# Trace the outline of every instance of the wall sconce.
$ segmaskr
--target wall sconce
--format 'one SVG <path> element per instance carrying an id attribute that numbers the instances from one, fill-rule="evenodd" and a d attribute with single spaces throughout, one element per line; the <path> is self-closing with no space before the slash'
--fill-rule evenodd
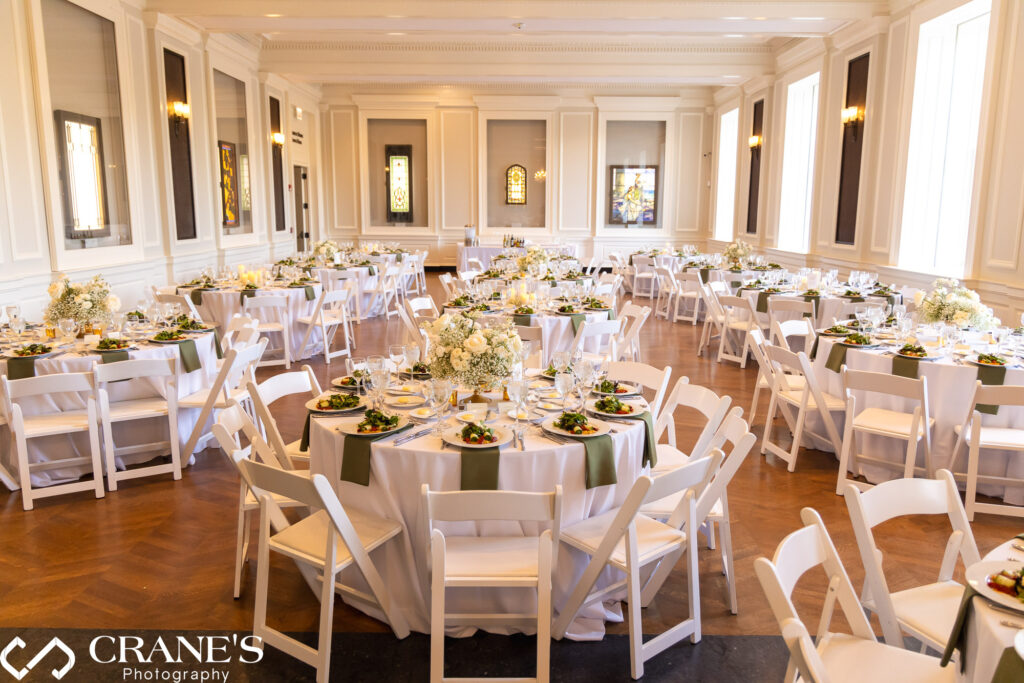
<path id="1" fill-rule="evenodd" d="M 180 101 L 175 101 L 169 104 L 169 113 L 174 122 L 174 132 L 176 137 L 179 133 L 180 127 L 190 116 L 190 107 L 187 103 Z"/>
<path id="2" fill-rule="evenodd" d="M 294 109 L 294 115 L 296 120 L 302 120 L 303 116 L 303 111 L 301 107 L 296 106 Z"/>
<path id="3" fill-rule="evenodd" d="M 272 143 L 279 146 L 283 146 L 285 139 L 283 133 L 279 132 L 273 132 L 271 136 Z"/>
<path id="4" fill-rule="evenodd" d="M 855 105 L 849 107 L 843 108 L 841 112 L 841 119 L 844 126 L 850 125 L 853 126 L 853 135 L 855 140 L 858 136 L 860 124 L 864 121 L 864 109 Z"/>
<path id="5" fill-rule="evenodd" d="M 760 148 L 762 144 L 762 136 L 758 135 L 753 135 L 748 138 L 748 144 L 751 150 Z"/>
<path id="6" fill-rule="evenodd" d="M 539 182 L 543 182 L 546 178 L 546 170 L 542 169 L 535 172 L 534 176 L 535 180 Z"/>

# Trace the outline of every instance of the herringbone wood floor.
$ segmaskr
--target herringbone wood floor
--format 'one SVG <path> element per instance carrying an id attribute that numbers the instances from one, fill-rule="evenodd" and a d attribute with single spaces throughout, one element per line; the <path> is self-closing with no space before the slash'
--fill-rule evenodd
<path id="1" fill-rule="evenodd" d="M 0 493 L 0 627 L 165 629 L 251 629 L 255 580 L 254 560 L 245 575 L 242 599 L 231 597 L 238 477 L 221 451 L 210 449 L 199 455 L 180 481 L 164 477 L 128 481 L 100 501 L 85 493 L 39 501 L 34 511 L 23 513 L 19 494 Z M 843 499 L 835 495 L 836 459 L 831 453 L 802 451 L 795 474 L 787 472 L 783 464 L 754 451 L 729 487 L 741 613 L 729 614 L 718 551 L 701 550 L 701 600 L 704 632 L 714 634 L 777 634 L 777 627 L 752 570 L 755 557 L 770 555 L 781 538 L 800 525 L 799 510 L 808 505 L 822 513 L 855 586 L 861 586 L 863 572 Z M 700 328 L 651 319 L 642 338 L 645 363 L 673 367 L 673 382 L 680 375 L 734 397 L 734 404 L 748 410 L 757 370 L 716 363 L 694 355 Z M 892 590 L 935 580 L 947 532 L 943 519 L 916 519 L 888 522 L 878 531 Z M 271 622 L 287 630 L 316 630 L 319 606 L 293 566 L 276 559 L 271 579 Z M 645 631 L 655 633 L 685 617 L 687 609 L 685 575 L 677 570 L 644 615 Z M 357 326 L 358 355 L 386 351 L 386 344 L 400 341 L 397 319 L 388 325 L 378 319 Z M 1021 530 L 1018 524 L 1005 518 L 978 514 L 973 527 L 982 554 Z M 795 593 L 796 604 L 809 624 L 817 624 L 824 581 L 818 573 L 802 582 Z M 386 627 L 339 602 L 334 626 L 337 631 L 385 631 Z M 279 420 L 286 439 L 298 438 L 305 414 L 300 400 L 281 405 Z M 315 359 L 310 363 L 324 386 L 344 369 L 337 359 L 330 367 Z M 695 434 L 693 422 L 678 420 L 683 448 Z M 761 435 L 767 399 L 763 399 L 755 432 Z M 440 287 L 432 275 L 430 288 L 439 301 Z M 622 624 L 609 626 L 609 632 L 626 632 Z M 784 426 L 776 426 L 777 438 L 783 438 Z"/>

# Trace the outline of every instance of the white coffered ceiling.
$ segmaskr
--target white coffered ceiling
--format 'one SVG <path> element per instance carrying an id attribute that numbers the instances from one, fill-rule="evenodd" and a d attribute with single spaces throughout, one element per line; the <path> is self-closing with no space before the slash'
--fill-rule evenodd
<path id="1" fill-rule="evenodd" d="M 261 68 L 310 83 L 397 86 L 596 87 L 635 89 L 738 84 L 773 70 L 773 49 L 793 39 L 827 37 L 854 21 L 889 12 L 888 0 L 768 1 L 728 0 L 377 0 L 150 0 L 145 7 L 179 18 L 212 33 L 234 34 L 261 46 Z"/>

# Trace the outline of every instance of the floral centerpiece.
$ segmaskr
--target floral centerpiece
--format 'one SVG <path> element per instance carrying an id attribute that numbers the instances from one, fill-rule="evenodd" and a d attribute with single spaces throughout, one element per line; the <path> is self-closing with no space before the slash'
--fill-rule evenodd
<path id="1" fill-rule="evenodd" d="M 962 286 L 958 280 L 941 278 L 933 281 L 931 291 L 926 294 L 920 291 L 915 294 L 915 301 L 921 316 L 921 320 L 926 323 L 943 322 L 962 327 L 970 326 L 980 330 L 985 330 L 1000 324 L 1000 320 L 994 316 L 992 309 L 981 303 L 979 295 L 974 291 Z"/>
<path id="2" fill-rule="evenodd" d="M 121 310 L 121 301 L 117 296 L 111 293 L 109 284 L 98 274 L 83 284 L 72 284 L 64 274 L 49 286 L 48 293 L 51 299 L 45 310 L 44 317 L 47 324 L 56 325 L 63 319 L 73 319 L 80 324 L 93 323 L 102 320 L 109 314 Z"/>
<path id="3" fill-rule="evenodd" d="M 323 257 L 328 260 L 333 260 L 335 254 L 340 252 L 339 246 L 331 240 L 325 239 L 315 244 L 313 248 L 313 255 L 319 257 Z"/>
<path id="4" fill-rule="evenodd" d="M 529 271 L 532 266 L 537 266 L 546 265 L 550 262 L 550 257 L 546 250 L 538 246 L 532 246 L 527 249 L 527 253 L 521 256 L 517 259 L 517 265 L 520 271 L 525 272 Z"/>
<path id="5" fill-rule="evenodd" d="M 496 386 L 511 375 L 512 369 L 520 359 L 522 341 L 510 323 L 484 327 L 472 316 L 445 313 L 434 322 L 425 322 L 421 325 L 428 337 L 428 348 L 426 362 L 432 377 L 451 380 L 478 389 Z"/>
<path id="6" fill-rule="evenodd" d="M 734 264 L 739 264 L 741 260 L 747 258 L 753 251 L 752 245 L 742 239 L 738 239 L 727 246 L 723 251 L 723 257 L 727 260 Z"/>

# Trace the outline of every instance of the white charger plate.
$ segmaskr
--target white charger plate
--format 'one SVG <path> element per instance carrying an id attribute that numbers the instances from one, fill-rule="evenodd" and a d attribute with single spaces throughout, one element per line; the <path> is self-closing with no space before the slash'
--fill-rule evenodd
<path id="1" fill-rule="evenodd" d="M 593 418 L 588 418 L 588 423 L 592 426 L 596 427 L 598 431 L 584 435 L 573 434 L 554 425 L 559 418 L 560 414 L 548 417 L 541 424 L 542 428 L 554 434 L 576 438 L 592 438 L 610 433 L 610 425 L 600 420 Z"/>
<path id="2" fill-rule="evenodd" d="M 1007 594 L 990 588 L 987 584 L 988 577 L 1003 570 L 1018 571 L 1024 566 L 1024 562 L 1016 561 L 981 561 L 966 568 L 965 577 L 968 584 L 981 595 L 989 600 L 1002 606 L 1010 608 L 1024 613 L 1024 603 Z"/>
<path id="3" fill-rule="evenodd" d="M 412 395 L 399 395 L 389 397 L 385 400 L 385 404 L 397 408 L 411 408 L 423 405 L 426 401 L 425 397 Z"/>
<path id="4" fill-rule="evenodd" d="M 366 409 L 367 405 L 365 397 L 359 397 L 359 403 L 353 407 L 338 410 L 318 408 L 317 405 L 318 401 L 332 393 L 333 392 L 326 392 L 319 397 L 310 400 L 306 402 L 305 406 L 307 410 L 314 412 L 326 414 L 345 414 L 362 409 Z M 352 394 L 338 394 L 347 397 Z"/>
<path id="5" fill-rule="evenodd" d="M 454 415 L 456 420 L 465 424 L 480 422 L 471 411 L 462 411 Z M 486 421 L 488 423 L 494 422 L 499 417 L 499 413 L 497 411 L 491 410 Z"/>
<path id="6" fill-rule="evenodd" d="M 374 437 L 388 434 L 392 434 L 401 429 L 409 423 L 409 419 L 403 415 L 398 415 L 399 420 L 395 427 L 386 431 L 382 432 L 363 433 L 357 431 L 357 426 L 364 418 L 354 419 L 350 420 L 338 426 L 339 431 L 349 436 L 364 437 Z"/>
<path id="7" fill-rule="evenodd" d="M 472 444 L 464 442 L 461 437 L 462 427 L 457 427 L 444 433 L 442 438 L 445 442 L 460 448 L 478 449 L 496 447 L 509 443 L 512 439 L 512 434 L 510 430 L 500 427 L 492 428 L 497 441 L 485 444 Z"/>
<path id="8" fill-rule="evenodd" d="M 638 389 L 637 385 L 626 382 L 617 382 L 617 384 L 629 389 L 629 391 L 622 393 L 616 393 L 602 392 L 597 390 L 596 386 L 592 393 L 602 396 L 607 396 L 626 397 L 635 396 L 640 393 Z"/>
<path id="9" fill-rule="evenodd" d="M 646 403 L 640 404 L 636 402 L 624 401 L 621 402 L 633 408 L 633 412 L 623 414 L 606 412 L 598 409 L 595 405 L 599 399 L 588 400 L 586 406 L 587 410 L 601 416 L 612 418 L 630 418 L 640 415 L 648 409 Z"/>

